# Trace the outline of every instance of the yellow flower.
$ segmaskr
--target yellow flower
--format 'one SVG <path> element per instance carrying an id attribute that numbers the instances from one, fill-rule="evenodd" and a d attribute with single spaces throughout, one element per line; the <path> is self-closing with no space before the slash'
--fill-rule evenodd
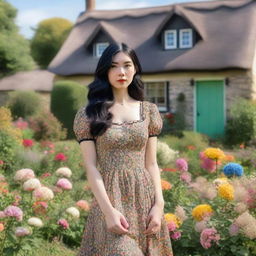
<path id="1" fill-rule="evenodd" d="M 172 213 L 168 213 L 164 215 L 166 222 L 168 223 L 172 221 L 172 223 L 173 221 L 176 225 L 178 229 L 179 227 L 182 223 L 181 219 L 174 214 Z"/>
<path id="2" fill-rule="evenodd" d="M 162 190 L 167 190 L 171 189 L 172 186 L 170 185 L 172 184 L 167 181 L 162 179 L 161 180 L 161 184 Z"/>
<path id="3" fill-rule="evenodd" d="M 234 189 L 232 185 L 228 183 L 223 183 L 225 184 L 220 184 L 218 187 L 218 192 L 219 196 L 225 199 L 229 200 L 233 200 L 234 198 Z"/>
<path id="4" fill-rule="evenodd" d="M 221 159 L 225 158 L 225 154 L 224 153 L 221 149 L 217 148 L 208 148 L 203 152 L 206 157 L 213 160 L 223 160 Z"/>
<path id="5" fill-rule="evenodd" d="M 213 211 L 210 205 L 206 204 L 202 204 L 197 206 L 192 210 L 192 215 L 197 221 L 201 221 L 205 218 L 204 217 L 210 216 L 213 212 Z"/>

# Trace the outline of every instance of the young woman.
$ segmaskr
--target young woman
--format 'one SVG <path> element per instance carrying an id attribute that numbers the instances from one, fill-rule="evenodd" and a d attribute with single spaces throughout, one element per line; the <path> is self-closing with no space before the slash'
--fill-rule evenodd
<path id="1" fill-rule="evenodd" d="M 172 247 L 163 211 L 164 203 L 161 187 L 159 170 L 156 158 L 157 136 L 162 130 L 162 120 L 156 105 L 143 100 L 143 84 L 140 79 L 141 67 L 135 52 L 122 43 L 109 45 L 100 58 L 96 69 L 94 81 L 89 85 L 88 104 L 77 111 L 74 122 L 74 131 L 81 148 L 88 181 L 94 196 L 88 217 L 80 249 L 79 256 L 172 256 Z"/>

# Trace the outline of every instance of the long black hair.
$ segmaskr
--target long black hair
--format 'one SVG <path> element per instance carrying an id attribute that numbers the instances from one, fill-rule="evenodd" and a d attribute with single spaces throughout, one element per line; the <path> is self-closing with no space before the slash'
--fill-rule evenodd
<path id="1" fill-rule="evenodd" d="M 128 92 L 129 96 L 136 100 L 142 101 L 144 98 L 144 87 L 143 83 L 140 78 L 141 72 L 141 66 L 139 62 L 138 58 L 134 50 L 130 48 L 124 43 L 118 44 L 110 44 L 104 51 L 98 62 L 94 77 L 94 81 L 88 85 L 89 89 L 87 97 L 88 99 L 88 105 L 86 106 L 85 113 L 90 119 L 90 131 L 93 137 L 102 135 L 111 125 L 113 116 L 108 110 L 114 103 L 114 99 L 111 85 L 108 79 L 108 72 L 112 64 L 112 59 L 117 53 L 122 52 L 128 55 L 131 59 L 135 67 L 136 72 L 131 83 L 128 87 Z"/>

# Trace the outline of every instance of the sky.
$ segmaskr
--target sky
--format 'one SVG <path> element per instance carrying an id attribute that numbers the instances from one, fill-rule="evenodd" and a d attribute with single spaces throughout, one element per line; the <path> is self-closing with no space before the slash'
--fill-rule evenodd
<path id="1" fill-rule="evenodd" d="M 38 23 L 42 20 L 49 18 L 55 17 L 59 17 L 67 19 L 74 23 L 78 15 L 85 10 L 85 4 L 86 0 L 5 0 L 8 2 L 18 10 L 18 14 L 16 19 L 16 23 L 20 29 L 20 33 L 26 37 L 24 38 L 30 39 L 33 35 L 34 32 L 32 28 L 36 28 Z M 202 0 L 95 0 L 96 2 L 96 9 L 122 9 L 133 8 L 148 7 L 165 5 L 177 3 L 192 2 L 198 2 Z M 212 1 L 210 0 L 204 0 L 202 1 Z"/>

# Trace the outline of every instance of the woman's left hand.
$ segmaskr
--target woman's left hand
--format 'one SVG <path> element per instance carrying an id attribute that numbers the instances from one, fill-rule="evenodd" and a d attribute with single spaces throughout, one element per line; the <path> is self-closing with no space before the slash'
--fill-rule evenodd
<path id="1" fill-rule="evenodd" d="M 149 214 L 147 218 L 147 228 L 144 232 L 144 234 L 149 235 L 151 235 L 157 233 L 159 231 L 160 231 L 161 224 L 161 220 L 163 212 L 163 207 L 156 204 L 151 208 L 151 209 Z"/>

